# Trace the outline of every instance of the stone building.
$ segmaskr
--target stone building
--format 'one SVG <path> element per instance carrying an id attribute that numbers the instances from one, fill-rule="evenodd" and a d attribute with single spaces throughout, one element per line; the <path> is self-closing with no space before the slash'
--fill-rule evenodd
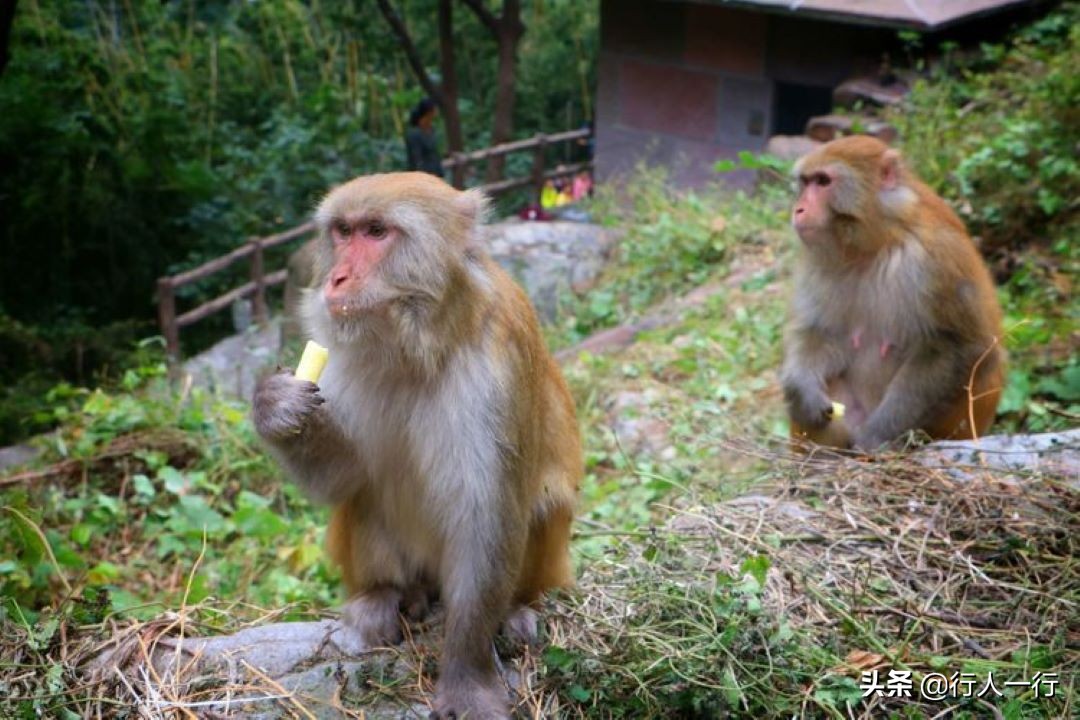
<path id="1" fill-rule="evenodd" d="M 928 33 L 926 47 L 946 38 L 966 44 L 993 36 L 1040 3 L 1029 0 L 601 0 L 601 35 L 596 120 L 596 159 L 599 178 L 608 179 L 632 168 L 639 160 L 666 165 L 680 184 L 697 184 L 713 177 L 712 164 L 741 150 L 761 150 L 772 135 L 801 135 L 809 118 L 831 111 L 834 89 L 844 81 L 879 74 L 885 55 L 902 60 L 903 50 L 896 31 L 906 29 Z"/>

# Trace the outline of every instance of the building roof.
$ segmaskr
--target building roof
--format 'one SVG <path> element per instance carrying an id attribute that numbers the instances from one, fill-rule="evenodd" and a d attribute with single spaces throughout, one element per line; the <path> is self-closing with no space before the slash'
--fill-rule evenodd
<path id="1" fill-rule="evenodd" d="M 1030 4 L 1038 0 L 696 0 L 708 4 L 761 9 L 767 11 L 802 15 L 845 22 L 933 30 L 937 30 L 960 21 L 1018 6 Z"/>

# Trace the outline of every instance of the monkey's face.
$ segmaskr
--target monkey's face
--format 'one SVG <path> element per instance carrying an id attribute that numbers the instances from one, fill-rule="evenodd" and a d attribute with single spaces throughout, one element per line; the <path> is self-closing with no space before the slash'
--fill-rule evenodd
<path id="1" fill-rule="evenodd" d="M 392 246 L 401 241 L 401 229 L 389 226 L 379 215 L 370 212 L 346 214 L 333 218 L 327 231 L 332 251 L 332 264 L 322 288 L 323 297 L 329 314 L 336 320 L 345 320 L 376 309 L 393 297 L 382 280 L 383 275 L 379 270 Z"/>
<path id="2" fill-rule="evenodd" d="M 804 171 L 798 175 L 799 194 L 792 210 L 791 223 L 796 232 L 804 243 L 811 245 L 824 239 L 834 220 L 833 201 L 837 177 L 835 172 L 830 169 L 819 169 L 810 172 Z"/>
<path id="3" fill-rule="evenodd" d="M 792 225 L 801 239 L 811 251 L 844 245 L 865 252 L 875 252 L 881 243 L 882 214 L 900 215 L 905 213 L 915 199 L 914 193 L 904 183 L 899 153 L 875 138 L 863 136 L 851 136 L 835 140 L 814 151 L 796 163 L 794 173 L 798 183 L 798 197 L 792 210 Z M 848 231 L 857 226 L 860 230 L 855 237 Z"/>
<path id="4" fill-rule="evenodd" d="M 359 177 L 332 190 L 321 203 L 314 216 L 321 235 L 319 258 L 316 263 L 319 282 L 315 300 L 306 304 L 308 317 L 342 338 L 355 338 L 386 327 L 386 321 L 407 312 L 413 316 L 429 311 L 448 301 L 448 289 L 462 272 L 467 249 L 485 205 L 482 194 L 463 192 L 426 173 L 391 173 Z"/>

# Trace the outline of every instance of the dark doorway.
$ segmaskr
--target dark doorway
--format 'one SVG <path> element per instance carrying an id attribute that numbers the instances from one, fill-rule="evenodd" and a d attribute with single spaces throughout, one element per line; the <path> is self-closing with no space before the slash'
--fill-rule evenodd
<path id="1" fill-rule="evenodd" d="M 828 87 L 777 82 L 775 86 L 774 125 L 772 134 L 781 135 L 800 135 L 804 133 L 808 119 L 813 117 L 830 113 L 832 109 L 832 89 Z"/>

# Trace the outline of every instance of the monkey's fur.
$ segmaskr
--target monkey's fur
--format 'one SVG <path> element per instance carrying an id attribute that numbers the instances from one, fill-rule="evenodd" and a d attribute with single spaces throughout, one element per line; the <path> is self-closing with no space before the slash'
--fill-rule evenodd
<path id="1" fill-rule="evenodd" d="M 1004 378 L 1001 314 L 990 275 L 958 216 L 905 166 L 899 153 L 877 139 L 859 136 L 839 139 L 816 150 L 798 162 L 794 171 L 802 186 L 791 220 L 804 245 L 795 274 L 781 375 L 793 436 L 836 447 L 872 450 L 910 430 L 919 429 L 934 438 L 969 438 L 987 431 L 994 417 Z M 847 407 L 843 420 L 829 420 L 833 399 Z"/>
<path id="2" fill-rule="evenodd" d="M 545 589 L 572 584 L 568 546 L 573 509 L 583 469 L 580 439 L 572 401 L 559 370 L 545 347 L 532 307 L 521 289 L 490 259 L 478 241 L 477 227 L 484 217 L 486 201 L 478 192 L 460 192 L 428 174 L 401 173 L 360 177 L 331 191 L 315 213 L 320 235 L 314 265 L 317 284 L 304 300 L 305 327 L 312 338 L 329 348 L 329 361 L 318 386 L 282 373 L 264 378 L 256 389 L 253 414 L 256 428 L 291 477 L 314 497 L 335 504 L 328 535 L 329 554 L 341 567 L 351 600 L 345 613 L 363 646 L 393 642 L 402 636 L 398 611 L 423 608 L 430 593 L 437 593 L 447 609 L 444 648 L 434 703 L 436 717 L 507 718 L 507 697 L 495 667 L 491 642 L 501 623 L 510 634 L 531 642 L 537 634 L 534 605 Z"/>

